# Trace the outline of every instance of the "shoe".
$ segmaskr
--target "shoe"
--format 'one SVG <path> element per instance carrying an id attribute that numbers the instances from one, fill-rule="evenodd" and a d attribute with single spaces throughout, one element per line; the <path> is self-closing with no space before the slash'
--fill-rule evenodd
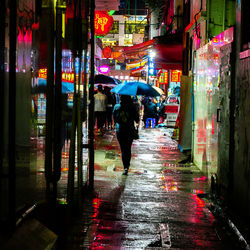
<path id="1" fill-rule="evenodd" d="M 122 174 L 123 175 L 127 175 L 128 173 L 128 169 L 127 168 L 125 169 L 124 170 Z"/>

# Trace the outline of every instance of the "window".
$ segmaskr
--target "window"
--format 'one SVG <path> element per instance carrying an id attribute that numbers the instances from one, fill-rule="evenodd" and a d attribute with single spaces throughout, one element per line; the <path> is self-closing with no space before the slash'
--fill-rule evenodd
<path id="1" fill-rule="evenodd" d="M 112 34 L 119 34 L 119 21 L 114 21 L 113 24 L 112 28 L 109 33 Z"/>
<path id="2" fill-rule="evenodd" d="M 139 23 L 131 22 L 125 22 L 125 34 L 144 34 L 145 30 L 145 24 L 140 22 Z"/>

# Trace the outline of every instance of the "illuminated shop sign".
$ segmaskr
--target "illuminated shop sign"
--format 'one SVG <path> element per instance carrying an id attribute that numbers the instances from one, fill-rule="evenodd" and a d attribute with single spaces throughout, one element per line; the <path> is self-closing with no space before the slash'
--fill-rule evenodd
<path id="1" fill-rule="evenodd" d="M 182 75 L 182 71 L 178 70 L 172 70 L 171 73 L 171 82 L 180 82 L 180 76 Z"/>
<path id="2" fill-rule="evenodd" d="M 38 77 L 40 78 L 47 79 L 47 68 L 43 68 L 45 69 L 39 69 L 38 73 Z"/>
<path id="3" fill-rule="evenodd" d="M 74 73 L 70 73 L 62 72 L 62 81 L 74 83 Z M 47 69 L 45 68 L 43 69 L 39 69 L 38 74 L 38 78 L 48 79 L 47 78 Z"/>
<path id="4" fill-rule="evenodd" d="M 161 70 L 159 73 L 159 84 L 168 84 L 168 71 L 167 70 L 163 71 Z"/>
<path id="5" fill-rule="evenodd" d="M 94 20 L 95 26 L 95 35 L 100 36 L 104 36 L 112 29 L 113 23 L 114 22 L 113 17 L 108 14 L 108 12 L 104 11 L 95 11 L 95 22 Z"/>
<path id="6" fill-rule="evenodd" d="M 156 74 L 155 63 L 155 59 L 152 57 L 148 57 L 148 75 L 151 76 L 155 76 Z"/>
<path id="7" fill-rule="evenodd" d="M 103 74 L 107 73 L 111 70 L 110 69 L 107 65 L 104 65 L 99 67 L 99 72 Z"/>

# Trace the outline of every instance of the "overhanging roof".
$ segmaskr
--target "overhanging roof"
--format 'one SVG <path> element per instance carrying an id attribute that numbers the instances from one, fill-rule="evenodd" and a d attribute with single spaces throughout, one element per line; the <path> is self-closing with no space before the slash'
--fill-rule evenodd
<path id="1" fill-rule="evenodd" d="M 133 58 L 137 59 L 148 54 L 149 49 L 154 49 L 156 53 L 155 61 L 156 69 L 166 69 L 177 70 L 175 69 L 181 70 L 182 68 L 183 53 L 182 38 L 179 34 L 169 34 L 171 35 L 164 36 L 154 37 L 154 39 L 132 46 L 123 48 L 123 53 L 126 58 Z"/>

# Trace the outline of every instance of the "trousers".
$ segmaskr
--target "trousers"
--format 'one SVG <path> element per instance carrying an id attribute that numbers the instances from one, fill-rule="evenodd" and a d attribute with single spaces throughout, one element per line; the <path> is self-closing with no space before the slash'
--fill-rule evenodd
<path id="1" fill-rule="evenodd" d="M 122 159 L 124 169 L 129 169 L 131 158 L 131 149 L 133 140 L 134 139 L 130 137 L 125 133 L 121 134 L 117 134 L 117 138 L 120 146 Z"/>

